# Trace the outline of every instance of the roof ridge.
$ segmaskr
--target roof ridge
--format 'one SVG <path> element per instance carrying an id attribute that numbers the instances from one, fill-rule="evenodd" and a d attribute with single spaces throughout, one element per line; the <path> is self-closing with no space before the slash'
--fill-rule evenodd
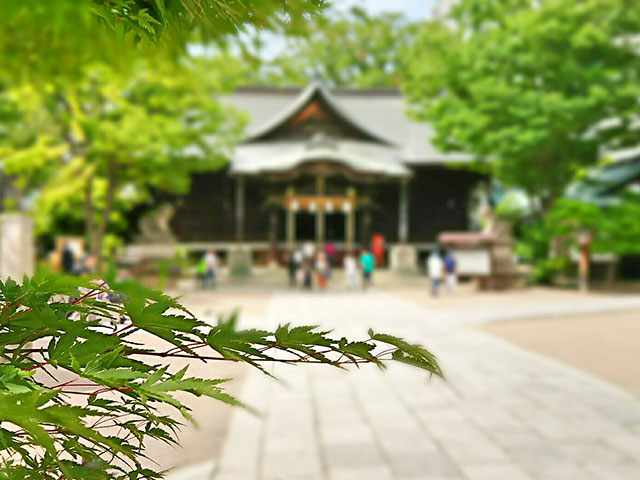
<path id="1" fill-rule="evenodd" d="M 347 96 L 401 96 L 401 91 L 397 88 L 367 87 L 366 88 L 352 87 L 330 87 L 325 82 L 324 86 L 332 95 Z M 263 94 L 267 93 L 280 94 L 299 94 L 308 87 L 289 86 L 251 85 L 243 85 L 238 87 L 231 93 L 250 93 Z"/>

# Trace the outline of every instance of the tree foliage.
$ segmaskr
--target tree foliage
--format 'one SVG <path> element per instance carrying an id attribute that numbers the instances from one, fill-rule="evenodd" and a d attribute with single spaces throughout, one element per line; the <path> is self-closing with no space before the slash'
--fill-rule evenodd
<path id="1" fill-rule="evenodd" d="M 205 41 L 224 41 L 228 36 L 237 34 L 247 28 L 296 30 L 301 28 L 313 14 L 323 9 L 327 0 L 83 0 L 60 0 L 52 1 L 30 0 L 7 0 L 0 7 L 0 68 L 15 78 L 49 78 L 54 75 L 70 77 L 91 61 L 104 60 L 123 69 L 128 67 L 128 58 L 145 50 L 156 50 L 157 45 L 167 53 L 181 53 L 188 42 L 196 38 Z"/>
<path id="2" fill-rule="evenodd" d="M 0 138 L 0 149 L 4 143 L 3 162 L 6 173 L 16 175 L 16 185 L 40 189 L 36 208 L 40 230 L 50 230 L 58 221 L 83 220 L 92 252 L 98 257 L 102 252 L 102 242 L 111 221 L 122 221 L 122 213 L 149 198 L 151 189 L 174 193 L 185 193 L 190 186 L 190 173 L 215 169 L 223 166 L 240 134 L 243 123 L 242 115 L 221 105 L 215 96 L 233 87 L 233 72 L 220 60 L 195 59 L 176 64 L 159 59 L 137 60 L 135 73 L 124 75 L 102 62 L 86 65 L 80 77 L 67 86 L 54 86 L 26 103 L 34 106 L 28 111 L 22 106 L 36 87 L 8 90 L 7 95 L 15 98 L 17 120 L 7 127 L 6 139 Z M 31 110 L 37 113 L 46 129 L 33 120 Z"/>
<path id="3" fill-rule="evenodd" d="M 506 185 L 522 187 L 548 209 L 580 168 L 595 164 L 604 150 L 640 143 L 640 131 L 631 127 L 636 123 L 640 96 L 640 59 L 637 33 L 640 29 L 640 3 L 621 0 L 588 0 L 577 2 L 561 0 L 542 0 L 536 3 L 525 0 L 461 0 L 446 19 L 426 23 L 409 55 L 409 71 L 405 89 L 416 118 L 430 121 L 436 132 L 434 142 L 445 151 L 463 151 L 476 155 L 480 162 L 489 165 L 494 175 Z"/>
<path id="4" fill-rule="evenodd" d="M 355 7 L 346 12 L 333 11 L 326 15 L 316 17 L 310 22 L 303 35 L 291 35 L 284 37 L 277 53 L 273 54 L 274 44 L 278 43 L 268 34 L 265 41 L 264 35 L 254 36 L 251 43 L 246 41 L 241 44 L 247 64 L 244 82 L 252 84 L 281 85 L 306 85 L 311 78 L 318 75 L 333 86 L 342 87 L 374 88 L 397 87 L 402 79 L 402 73 L 405 69 L 403 52 L 412 41 L 417 30 L 417 24 L 409 22 L 402 14 L 386 12 L 378 15 L 368 14 L 363 8 Z"/>
<path id="5" fill-rule="evenodd" d="M 177 357 L 197 361 L 232 361 L 246 363 L 265 372 L 265 362 L 320 364 L 339 367 L 350 365 L 372 364 L 382 368 L 385 358 L 409 364 L 441 376 L 436 359 L 420 345 L 412 345 L 399 338 L 369 331 L 369 338 L 359 341 L 336 338 L 314 326 L 281 325 L 274 331 L 239 329 L 235 314 L 210 325 L 194 317 L 175 299 L 131 282 L 93 281 L 42 274 L 18 284 L 10 280 L 0 284 L 0 358 L 0 479 L 125 479 L 160 478 L 162 474 L 142 466 L 146 440 L 153 439 L 175 444 L 180 423 L 176 416 L 160 413 L 163 407 L 170 406 L 178 416 L 190 421 L 189 408 L 174 395 L 180 391 L 238 406 L 242 404 L 223 390 L 224 379 L 195 378 L 188 375 L 188 366 L 176 372 L 167 361 Z M 165 350 L 155 350 L 146 346 L 151 338 L 161 339 L 166 345 Z"/>
<path id="6" fill-rule="evenodd" d="M 575 245 L 577 236 L 582 232 L 588 232 L 593 236 L 591 245 L 594 252 L 622 255 L 636 254 L 640 253 L 640 224 L 638 220 L 640 216 L 640 197 L 636 194 L 621 195 L 620 201 L 611 205 L 603 206 L 578 200 L 562 199 L 557 202 L 548 215 L 548 224 L 549 232 L 553 235 L 565 237 L 569 243 Z"/>

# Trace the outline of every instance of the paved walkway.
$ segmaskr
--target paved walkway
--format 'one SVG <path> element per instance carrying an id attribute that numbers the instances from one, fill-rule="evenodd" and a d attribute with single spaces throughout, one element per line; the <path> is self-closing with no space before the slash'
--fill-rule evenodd
<path id="1" fill-rule="evenodd" d="M 592 297 L 580 302 L 560 302 L 429 311 L 410 302 L 384 293 L 371 292 L 360 294 L 277 294 L 270 304 L 267 322 L 271 327 L 283 322 L 323 325 L 351 338 L 363 338 L 368 328 L 399 335 L 427 346 L 438 356 L 448 381 L 428 378 L 422 371 L 403 365 L 392 365 L 384 374 L 371 366 L 346 372 L 323 366 L 274 366 L 273 373 L 283 381 L 275 382 L 258 373 L 249 374 L 242 397 L 263 413 L 261 419 L 236 410 L 214 479 L 219 480 L 427 480 L 611 479 L 620 480 L 640 478 L 640 404 L 617 389 L 569 367 L 528 352 L 469 327 L 471 322 L 640 308 L 640 297 Z"/>

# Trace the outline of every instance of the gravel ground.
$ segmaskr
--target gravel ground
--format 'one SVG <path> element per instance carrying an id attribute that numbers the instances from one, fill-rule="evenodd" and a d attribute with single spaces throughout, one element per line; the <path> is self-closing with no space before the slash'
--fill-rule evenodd
<path id="1" fill-rule="evenodd" d="M 486 324 L 479 327 L 484 331 L 505 339 L 522 347 L 550 357 L 576 367 L 614 384 L 640 399 L 640 311 L 628 311 L 576 316 L 568 316 Z"/>

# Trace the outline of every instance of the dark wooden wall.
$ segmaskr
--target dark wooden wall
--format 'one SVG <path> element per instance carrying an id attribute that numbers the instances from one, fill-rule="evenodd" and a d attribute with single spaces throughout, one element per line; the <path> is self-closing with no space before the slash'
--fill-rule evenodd
<path id="1" fill-rule="evenodd" d="M 202 241 L 226 241 L 233 240 L 235 234 L 234 219 L 234 201 L 235 195 L 233 179 L 229 177 L 226 171 L 212 173 L 203 173 L 192 176 L 191 190 L 188 194 L 175 199 L 176 211 L 171 222 L 171 226 L 178 239 L 185 242 Z"/>
<path id="2" fill-rule="evenodd" d="M 438 167 L 417 167 L 409 184 L 409 242 L 433 242 L 441 231 L 467 230 L 468 226 L 468 208 L 470 191 L 483 176 L 461 169 Z M 224 171 L 220 172 L 193 175 L 191 193 L 176 199 L 177 210 L 172 221 L 172 229 L 181 241 L 230 241 L 235 239 L 235 180 Z M 362 245 L 368 245 L 371 235 L 379 233 L 390 243 L 398 242 L 399 184 L 394 180 L 370 185 L 355 184 L 358 194 L 368 196 L 372 199 L 370 232 L 367 236 L 364 226 L 364 214 L 359 210 L 356 217 L 356 240 Z M 270 211 L 266 203 L 269 195 L 283 195 L 289 183 L 270 183 L 258 178 L 245 180 L 245 207 L 244 240 L 249 241 L 267 241 L 269 237 Z M 327 179 L 327 194 L 344 195 L 349 183 L 345 178 Z M 301 177 L 291 182 L 298 193 L 312 194 L 314 185 L 313 178 Z M 277 218 L 278 241 L 285 241 L 285 214 L 278 211 Z"/>
<path id="3" fill-rule="evenodd" d="M 469 229 L 469 216 L 468 212 L 471 189 L 485 177 L 466 170 L 435 166 L 433 167 L 418 167 L 414 169 L 414 176 L 410 184 L 410 216 L 409 236 L 410 242 L 434 242 L 441 231 L 463 231 Z"/>

